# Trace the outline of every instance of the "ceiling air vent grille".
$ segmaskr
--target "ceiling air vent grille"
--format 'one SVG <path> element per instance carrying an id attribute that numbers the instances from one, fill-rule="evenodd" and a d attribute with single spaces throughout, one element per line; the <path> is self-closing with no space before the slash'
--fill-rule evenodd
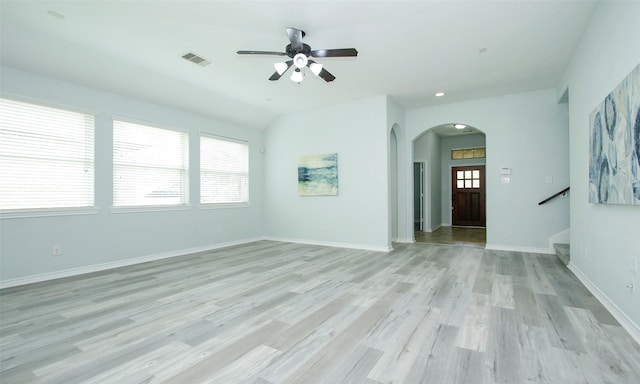
<path id="1" fill-rule="evenodd" d="M 189 52 L 182 56 L 185 60 L 192 62 L 198 65 L 203 67 L 207 66 L 211 64 L 211 62 L 196 54 Z"/>

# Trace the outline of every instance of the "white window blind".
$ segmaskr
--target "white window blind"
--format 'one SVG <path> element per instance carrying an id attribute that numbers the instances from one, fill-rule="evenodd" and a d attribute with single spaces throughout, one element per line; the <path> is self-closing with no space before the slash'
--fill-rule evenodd
<path id="1" fill-rule="evenodd" d="M 115 207 L 184 205 L 188 203 L 188 134 L 183 132 L 147 126 L 119 120 L 113 120 L 114 182 L 113 198 Z"/>
<path id="2" fill-rule="evenodd" d="M 249 165 L 248 144 L 244 142 L 202 135 L 200 139 L 200 201 L 203 204 L 249 203 L 248 185 L 248 171 Z"/>
<path id="3" fill-rule="evenodd" d="M 90 115 L 0 98 L 0 210 L 68 208 L 89 207 L 94 206 L 94 116 Z"/>

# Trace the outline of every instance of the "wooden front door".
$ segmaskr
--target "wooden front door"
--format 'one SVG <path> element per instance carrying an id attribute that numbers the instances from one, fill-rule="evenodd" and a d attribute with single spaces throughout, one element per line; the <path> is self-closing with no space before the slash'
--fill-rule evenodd
<path id="1" fill-rule="evenodd" d="M 482 164 L 477 166 L 452 167 L 452 225 L 463 226 L 477 226 L 482 227 L 486 226 L 485 205 L 485 168 Z"/>

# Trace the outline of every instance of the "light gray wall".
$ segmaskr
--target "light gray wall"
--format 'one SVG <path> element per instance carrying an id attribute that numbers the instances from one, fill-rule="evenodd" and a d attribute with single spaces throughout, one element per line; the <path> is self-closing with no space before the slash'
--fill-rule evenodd
<path id="1" fill-rule="evenodd" d="M 2 92 L 92 111 L 96 114 L 96 172 L 95 176 L 97 213 L 86 215 L 0 219 L 0 281 L 4 281 L 122 261 L 129 259 L 207 247 L 259 238 L 263 233 L 262 156 L 259 149 L 262 145 L 262 133 L 163 107 L 50 79 L 2 67 Z M 124 116 L 189 131 L 190 137 L 190 208 L 184 210 L 135 213 L 112 213 L 112 152 L 111 115 Z M 221 209 L 201 209 L 198 205 L 198 149 L 199 131 L 248 141 L 250 149 L 250 207 Z M 52 245 L 62 245 L 62 256 L 52 256 Z"/>
<path id="2" fill-rule="evenodd" d="M 413 219 L 410 213 L 404 210 L 407 204 L 406 199 L 410 197 L 406 194 L 411 191 L 411 173 L 406 173 L 405 164 L 407 160 L 407 155 L 405 133 L 405 112 L 403 108 L 387 95 L 386 100 L 386 108 L 387 128 L 389 132 L 392 128 L 396 138 L 396 151 L 393 155 L 389 150 L 390 157 L 389 166 L 389 173 L 392 180 L 397 182 L 389 185 L 391 197 L 393 192 L 396 196 L 392 198 L 390 204 L 390 211 L 392 223 L 397 224 L 397 230 L 395 234 L 395 241 L 402 242 L 413 242 L 413 225 L 408 223 Z M 393 162 L 391 157 L 396 158 Z M 389 137 L 391 141 L 390 133 Z"/>
<path id="3" fill-rule="evenodd" d="M 634 261 L 640 264 L 640 207 L 626 205 L 597 205 L 588 203 L 589 135 L 589 115 L 604 99 L 640 62 L 640 2 L 600 2 L 572 58 L 558 90 L 559 95 L 569 89 L 570 134 L 571 138 L 571 263 L 576 270 L 583 275 L 633 321 L 640 336 L 640 276 L 632 271 Z M 631 278 L 636 280 L 636 293 L 632 294 L 626 287 Z"/>
<path id="4" fill-rule="evenodd" d="M 389 157 L 388 153 L 390 127 L 386 127 L 387 117 L 386 95 L 373 98 L 316 110 L 290 114 L 277 119 L 265 132 L 265 227 L 269 238 L 375 249 L 387 249 L 390 245 L 390 230 Z M 300 197 L 297 190 L 297 163 L 302 155 L 338 153 L 338 196 Z"/>
<path id="5" fill-rule="evenodd" d="M 567 186 L 569 181 L 568 152 L 568 117 L 567 104 L 557 104 L 554 88 L 540 91 L 516 94 L 411 110 L 407 111 L 406 119 L 408 140 L 412 140 L 431 127 L 456 121 L 476 127 L 486 134 L 486 147 L 489 154 L 486 160 L 487 194 L 487 247 L 492 248 L 551 252 L 548 242 L 550 237 L 569 228 L 568 199 L 554 200 L 550 205 L 538 206 L 539 201 Z M 512 167 L 511 183 L 507 185 L 500 184 L 500 167 Z M 545 176 L 553 177 L 553 184 L 545 183 Z"/>
<path id="6" fill-rule="evenodd" d="M 425 174 L 424 178 L 426 182 L 425 193 L 425 231 L 430 232 L 435 230 L 441 226 L 443 221 L 442 200 L 443 198 L 441 184 L 439 181 L 442 177 L 441 140 L 433 131 L 428 131 L 413 141 L 413 161 L 426 161 Z"/>
<path id="7" fill-rule="evenodd" d="M 455 160 L 451 159 L 451 149 L 485 147 L 485 134 L 471 134 L 468 135 L 443 137 L 440 141 L 441 151 L 441 182 L 442 206 L 442 225 L 450 226 L 452 222 L 451 212 L 451 198 L 452 194 L 451 185 L 451 167 L 455 166 L 476 165 L 486 164 L 485 158 Z"/>

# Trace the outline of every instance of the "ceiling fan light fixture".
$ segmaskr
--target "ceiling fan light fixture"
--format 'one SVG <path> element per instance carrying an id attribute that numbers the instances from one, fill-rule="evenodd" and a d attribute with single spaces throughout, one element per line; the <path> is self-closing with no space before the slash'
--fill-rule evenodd
<path id="1" fill-rule="evenodd" d="M 301 83 L 303 79 L 303 75 L 300 69 L 301 68 L 296 68 L 296 69 L 292 74 L 290 78 L 293 82 L 300 83 Z"/>
<path id="2" fill-rule="evenodd" d="M 283 63 L 274 63 L 276 70 L 267 80 L 272 81 L 279 80 L 289 67 L 294 66 L 294 70 L 290 77 L 292 81 L 300 83 L 303 79 L 305 75 L 305 67 L 309 67 L 310 71 L 323 80 L 328 83 L 333 81 L 337 78 L 326 70 L 323 65 L 316 63 L 309 58 L 321 57 L 325 58 L 342 57 L 358 57 L 358 51 L 354 48 L 328 49 L 312 50 L 310 46 L 302 42 L 306 32 L 289 26 L 286 30 L 290 42 L 285 48 L 284 52 L 271 51 L 243 50 L 236 51 L 240 55 L 261 55 L 284 56 L 288 57 L 287 61 Z"/>
<path id="3" fill-rule="evenodd" d="M 280 75 L 282 75 L 289 67 L 286 62 L 281 62 L 277 63 L 274 63 L 274 65 L 276 72 Z"/>
<path id="4" fill-rule="evenodd" d="M 455 128 L 460 130 L 466 128 L 466 125 L 462 124 L 455 124 L 454 126 Z"/>
<path id="5" fill-rule="evenodd" d="M 313 63 L 309 65 L 309 67 L 311 71 L 314 75 L 318 76 L 322 70 L 323 66 L 322 64 L 317 63 Z"/>
<path id="6" fill-rule="evenodd" d="M 299 69 L 303 68 L 307 65 L 308 61 L 308 60 L 307 56 L 303 53 L 297 53 L 293 58 L 294 65 Z"/>

